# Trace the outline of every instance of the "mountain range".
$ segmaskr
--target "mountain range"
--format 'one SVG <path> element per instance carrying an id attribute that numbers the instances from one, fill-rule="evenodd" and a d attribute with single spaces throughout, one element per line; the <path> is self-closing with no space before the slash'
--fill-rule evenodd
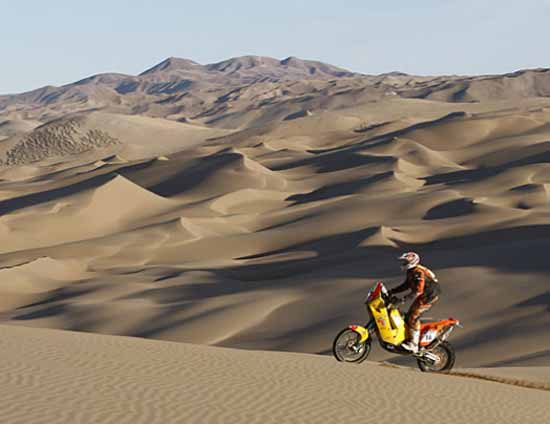
<path id="1" fill-rule="evenodd" d="M 341 103 L 356 105 L 390 96 L 450 102 L 475 102 L 550 96 L 550 69 L 525 70 L 502 75 L 478 76 L 450 76 L 422 77 L 396 72 L 379 75 L 364 75 L 320 62 L 289 57 L 282 60 L 258 56 L 244 56 L 206 65 L 199 64 L 191 60 L 171 57 L 135 76 L 115 73 L 98 74 L 60 87 L 48 86 L 24 93 L 0 96 L 0 120 L 12 122 L 11 134 L 18 121 L 37 121 L 43 123 L 70 113 L 93 110 L 161 118 L 183 121 L 195 120 L 205 125 L 226 128 L 237 128 L 286 118 L 276 111 L 284 104 L 294 111 L 338 108 Z"/>

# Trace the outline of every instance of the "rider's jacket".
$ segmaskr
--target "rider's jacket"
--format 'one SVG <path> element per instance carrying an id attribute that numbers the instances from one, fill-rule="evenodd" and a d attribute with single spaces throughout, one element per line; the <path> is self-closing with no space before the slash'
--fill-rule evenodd
<path id="1" fill-rule="evenodd" d="M 435 299 L 439 295 L 441 290 L 437 279 L 434 273 L 429 269 L 421 265 L 417 265 L 416 267 L 407 270 L 406 280 L 399 286 L 391 290 L 391 294 L 394 294 L 409 290 L 416 293 L 417 299 L 419 296 L 424 303 L 429 303 Z"/>

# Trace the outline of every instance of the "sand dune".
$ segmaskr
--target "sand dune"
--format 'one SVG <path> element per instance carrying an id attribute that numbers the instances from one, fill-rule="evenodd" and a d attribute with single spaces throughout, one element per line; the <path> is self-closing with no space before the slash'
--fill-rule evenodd
<path id="1" fill-rule="evenodd" d="M 346 366 L 324 357 L 291 353 L 253 352 L 126 338 L 1 326 L 0 331 L 3 353 L 0 365 L 0 408 L 4 419 L 10 422 L 43 423 L 105 423 L 109 422 L 166 423 L 244 422 L 315 423 L 331 420 L 350 420 L 362 422 L 385 419 L 392 410 L 402 423 L 416 423 L 420 414 L 424 423 L 458 422 L 509 423 L 546 423 L 549 414 L 550 394 L 547 390 L 536 390 L 471 378 L 427 375 L 408 370 L 392 368 L 370 363 L 359 366 Z"/>
<path id="2" fill-rule="evenodd" d="M 144 189 L 121 176 L 115 174 L 97 178 L 87 182 L 89 186 L 81 191 L 65 196 L 60 199 L 51 194 L 52 200 L 41 201 L 41 193 L 28 196 L 24 199 L 19 199 L 19 203 L 27 203 L 29 207 L 21 208 L 15 201 L 11 212 L 3 216 L 0 220 L 4 225 L 4 251 L 21 250 L 30 246 L 41 247 L 101 236 L 133 226 L 141 226 L 145 218 L 160 214 L 174 207 L 174 203 Z M 35 220 L 35 214 L 41 214 L 41 221 Z M 107 203 L 112 209 L 104 210 Z M 57 227 L 56 231 L 50 230 Z"/>
<path id="3" fill-rule="evenodd" d="M 404 249 L 418 249 L 444 282 L 445 296 L 434 313 L 459 316 L 468 325 L 456 337 L 460 365 L 471 366 L 518 360 L 521 365 L 546 348 L 545 317 L 537 313 L 545 305 L 532 301 L 547 292 L 544 259 L 548 201 L 545 156 L 541 152 L 515 160 L 494 156 L 490 167 L 479 168 L 467 158 L 500 152 L 500 125 L 506 126 L 509 119 L 499 112 L 491 126 L 494 140 L 475 114 L 435 120 L 418 129 L 378 132 L 369 139 L 368 132 L 356 133 L 350 125 L 342 146 L 316 151 L 277 146 L 280 128 L 262 132 L 263 143 L 252 142 L 250 133 L 219 138 L 161 161 L 103 160 L 113 167 L 86 182 L 54 200 L 48 200 L 52 194 L 41 187 L 42 200 L 4 215 L 6 241 L 3 261 L 7 266 L 46 255 L 61 260 L 84 260 L 92 274 L 76 286 L 90 287 L 80 291 L 66 283 L 67 295 L 42 295 L 39 305 L 26 307 L 24 298 L 12 300 L 9 305 L 24 306 L 10 316 L 26 325 L 65 328 L 242 347 L 325 352 L 338 329 L 349 322 L 364 319 L 359 298 L 378 277 L 394 283 L 400 278 L 393 257 Z M 521 130 L 530 134 L 525 144 L 536 147 L 545 136 L 544 115 L 535 111 L 537 123 Z M 463 123 L 473 139 L 457 146 L 444 135 L 459 131 Z M 75 184 L 69 167 L 60 178 L 49 176 L 44 184 Z M 60 229 L 44 242 L 30 241 L 43 226 Z M 203 327 L 212 318 L 221 335 L 205 339 Z M 335 144 L 343 127 L 333 134 Z M 264 296 L 276 302 L 263 305 Z M 375 359 L 389 358 L 375 351 Z M 123 175 L 112 179 L 109 170 Z M 249 310 L 250 301 L 260 308 Z M 499 302 L 487 303 L 487 295 Z"/>
<path id="4" fill-rule="evenodd" d="M 223 135 L 227 132 L 199 126 L 140 116 L 128 116 L 92 111 L 67 116 L 42 125 L 35 129 L 9 138 L 0 146 L 0 154 L 3 166 L 27 165 L 46 160 L 65 160 L 83 153 L 97 157 L 108 157 L 108 162 L 119 161 L 121 157 L 129 160 L 147 158 L 156 155 L 162 155 L 177 152 L 197 145 L 212 137 Z"/>
<path id="5" fill-rule="evenodd" d="M 404 250 L 417 250 L 442 281 L 444 295 L 429 315 L 436 317 L 457 316 L 465 326 L 451 336 L 457 350 L 457 365 L 470 373 L 472 367 L 547 367 L 550 363 L 548 325 L 550 182 L 550 101 L 545 96 L 547 72 L 536 70 L 505 76 L 420 78 L 398 74 L 377 76 L 350 75 L 316 64 L 316 74 L 304 78 L 305 62 L 250 57 L 209 66 L 172 58 L 138 77 L 110 74 L 92 77 L 75 84 L 0 99 L 0 119 L 9 121 L 0 149 L 4 161 L 0 171 L 0 277 L 2 320 L 17 325 L 75 330 L 249 349 L 328 354 L 334 335 L 345 325 L 367 319 L 361 300 L 377 279 L 394 286 L 403 279 L 395 257 Z M 371 359 L 411 366 L 411 361 L 374 350 Z"/>

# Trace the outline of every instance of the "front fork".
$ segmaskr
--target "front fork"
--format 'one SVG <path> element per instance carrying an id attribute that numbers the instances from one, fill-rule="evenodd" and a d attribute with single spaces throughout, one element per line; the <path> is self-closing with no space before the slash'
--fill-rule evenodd
<path id="1" fill-rule="evenodd" d="M 369 338 L 371 338 L 375 333 L 376 335 L 376 326 L 375 321 L 372 317 L 365 325 L 365 327 L 367 330 L 369 334 Z"/>
<path id="2" fill-rule="evenodd" d="M 370 332 L 374 332 L 375 328 L 375 323 L 374 319 L 371 318 L 371 320 L 365 324 L 365 329 L 366 327 L 369 331 Z"/>
<path id="3" fill-rule="evenodd" d="M 369 340 L 374 333 L 375 327 L 375 323 L 374 319 L 372 319 L 363 327 L 367 332 L 368 336 L 365 341 L 359 340 L 355 342 L 348 346 L 350 348 L 356 352 L 358 352 L 361 348 L 362 344 L 366 342 L 366 340 Z M 359 334 L 362 335 L 361 332 L 354 328 L 356 326 L 351 326 L 351 328 Z"/>

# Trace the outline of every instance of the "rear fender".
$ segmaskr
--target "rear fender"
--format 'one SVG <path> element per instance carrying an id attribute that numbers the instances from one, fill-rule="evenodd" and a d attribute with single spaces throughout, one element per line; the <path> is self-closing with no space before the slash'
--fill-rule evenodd
<path id="1" fill-rule="evenodd" d="M 448 319 L 435 322 L 433 322 L 421 323 L 421 334 L 422 334 L 427 331 L 432 330 L 436 330 L 434 331 L 439 332 L 444 329 L 450 326 L 460 325 L 459 321 L 455 319 L 451 318 Z"/>
<path id="2" fill-rule="evenodd" d="M 420 345 L 426 347 L 431 347 L 436 345 L 445 340 L 452 331 L 455 326 L 461 326 L 459 321 L 450 317 L 449 319 L 436 322 L 426 323 L 422 325 L 421 330 Z"/>
<path id="3" fill-rule="evenodd" d="M 348 328 L 360 335 L 360 341 L 358 342 L 363 343 L 368 340 L 369 336 L 369 332 L 366 328 L 359 325 L 350 325 Z"/>

